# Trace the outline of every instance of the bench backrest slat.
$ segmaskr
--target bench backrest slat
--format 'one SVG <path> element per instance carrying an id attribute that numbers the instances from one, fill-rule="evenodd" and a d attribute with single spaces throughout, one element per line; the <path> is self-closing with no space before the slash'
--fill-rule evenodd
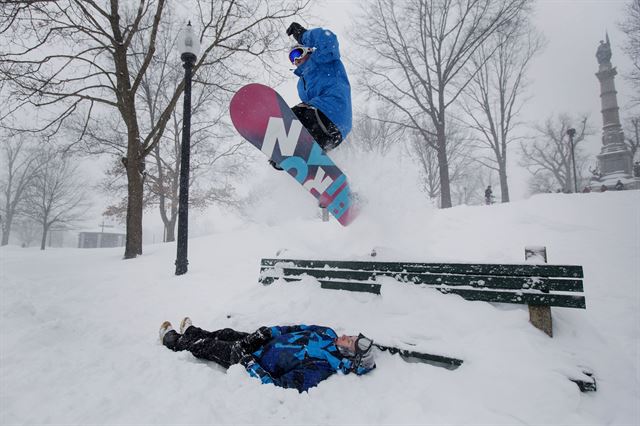
<path id="1" fill-rule="evenodd" d="M 307 275 L 317 278 L 369 281 L 375 281 L 379 277 L 391 277 L 402 282 L 417 284 L 458 286 L 469 286 L 481 288 L 512 289 L 534 289 L 544 291 L 570 291 L 583 292 L 582 280 L 575 279 L 525 277 L 521 276 L 517 277 L 450 274 L 420 273 L 402 273 L 371 271 L 360 271 L 329 269 L 318 269 L 281 267 L 283 272 L 287 276 L 298 276 Z M 262 267 L 260 271 L 269 271 L 272 267 Z"/>
<path id="2" fill-rule="evenodd" d="M 485 291 L 458 289 L 448 289 L 442 293 L 450 293 L 457 294 L 467 300 L 482 301 L 498 303 L 517 303 L 531 305 L 554 306 L 586 309 L 585 298 L 580 296 L 557 294 L 543 294 L 528 293 L 524 292 L 520 294 L 509 292 Z"/>
<path id="3" fill-rule="evenodd" d="M 526 276 L 549 277 L 583 278 L 583 271 L 582 266 L 570 265 L 520 264 L 476 264 L 454 263 L 423 263 L 389 262 L 339 261 L 309 260 L 277 259 L 262 259 L 262 266 L 273 266 L 279 263 L 288 263 L 296 267 L 319 269 L 333 268 L 338 269 L 367 271 L 421 273 L 467 274 L 493 276 Z"/>

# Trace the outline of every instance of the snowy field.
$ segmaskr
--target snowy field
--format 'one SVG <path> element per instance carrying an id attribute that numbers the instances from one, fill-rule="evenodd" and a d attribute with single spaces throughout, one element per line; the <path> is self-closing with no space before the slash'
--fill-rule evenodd
<path id="1" fill-rule="evenodd" d="M 416 198 L 394 200 L 394 193 L 368 194 L 367 210 L 348 229 L 334 222 L 322 223 L 312 205 L 292 218 L 257 210 L 264 220 L 236 229 L 190 240 L 188 274 L 174 277 L 175 244 L 145 245 L 143 257 L 123 262 L 123 250 L 23 249 L 13 246 L 0 248 L 0 315 L 0 424 L 475 424 L 640 425 L 640 190 L 572 195 L 550 194 L 502 205 L 435 210 Z M 555 338 L 551 339 L 529 324 L 527 307 L 471 302 L 433 290 L 390 283 L 379 296 L 321 289 L 312 278 L 297 284 L 278 282 L 265 288 L 257 283 L 260 258 L 283 255 L 335 259 L 366 259 L 375 246 L 380 260 L 393 260 L 510 263 L 523 262 L 525 245 L 547 245 L 550 263 L 584 265 L 587 310 L 553 308 Z M 262 325 L 317 324 L 332 326 L 339 333 L 364 333 L 380 342 L 464 359 L 464 365 L 454 371 L 405 361 L 388 353 L 377 353 L 377 369 L 363 377 L 334 375 L 306 394 L 259 383 L 237 365 L 227 370 L 195 359 L 188 353 L 173 353 L 157 342 L 157 329 L 165 318 L 177 325 L 184 315 L 190 315 L 196 325 L 210 329 L 229 327 L 250 331 Z M 566 376 L 578 373 L 582 365 L 594 370 L 599 386 L 597 393 L 583 394 Z"/>

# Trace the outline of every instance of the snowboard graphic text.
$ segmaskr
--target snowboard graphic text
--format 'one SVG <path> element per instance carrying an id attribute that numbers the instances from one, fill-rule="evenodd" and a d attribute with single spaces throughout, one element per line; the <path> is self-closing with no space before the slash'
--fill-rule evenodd
<path id="1" fill-rule="evenodd" d="M 323 166 L 333 166 L 331 161 L 317 144 L 313 145 L 306 158 L 294 154 L 303 125 L 297 120 L 292 120 L 288 134 L 287 134 L 283 118 L 270 116 L 261 149 L 261 151 L 271 159 L 277 144 L 282 156 L 286 157 L 279 165 L 291 175 L 308 190 L 316 195 L 322 205 L 328 202 L 327 207 L 338 220 L 350 206 L 349 192 L 346 183 L 346 178 L 343 173 L 335 179 L 325 173 Z M 318 166 L 311 169 L 310 166 Z"/>
<path id="2" fill-rule="evenodd" d="M 302 128 L 302 124 L 297 120 L 292 121 L 289 134 L 286 131 L 284 121 L 282 118 L 274 117 L 270 117 L 261 150 L 266 155 L 271 159 L 276 143 L 279 145 L 280 151 L 283 156 L 290 156 L 294 154 Z"/>
<path id="3" fill-rule="evenodd" d="M 326 206 L 328 211 L 345 227 L 356 217 L 357 212 L 352 200 L 347 178 L 331 159 L 314 140 L 282 98 L 272 88 L 259 84 L 250 84 L 240 89 L 231 100 L 230 109 L 232 122 L 241 135 L 295 179 L 311 194 L 318 200 L 319 205 Z"/>

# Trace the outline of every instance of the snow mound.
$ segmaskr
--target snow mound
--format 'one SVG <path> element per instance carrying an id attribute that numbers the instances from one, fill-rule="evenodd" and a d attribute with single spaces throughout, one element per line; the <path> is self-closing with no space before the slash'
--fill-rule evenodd
<path id="1" fill-rule="evenodd" d="M 0 423 L 5 424 L 532 424 L 640 424 L 640 344 L 640 190 L 572 195 L 550 194 L 504 205 L 435 210 L 422 201 L 405 202 L 393 192 L 378 195 L 387 198 L 378 206 L 370 201 L 363 215 L 349 228 L 319 221 L 313 205 L 294 218 L 278 216 L 276 207 L 281 200 L 266 203 L 252 226 L 190 240 L 188 274 L 173 276 L 175 255 L 174 244 L 146 246 L 143 257 L 123 262 L 121 249 L 85 250 L 76 249 L 38 250 L 4 247 L 0 249 L 0 313 L 3 326 L 0 332 Z M 266 287 L 257 284 L 260 257 L 307 257 L 333 259 L 370 259 L 373 250 L 377 260 L 477 262 L 522 262 L 526 245 L 546 245 L 550 263 L 584 265 L 587 310 L 553 308 L 555 338 L 551 339 L 529 324 L 527 307 L 473 302 L 427 289 L 388 282 L 380 296 L 322 289 L 311 277 L 299 283 L 276 282 Z M 339 334 L 363 332 L 381 343 L 464 359 L 464 365 L 453 371 L 404 361 L 397 356 L 379 352 L 376 370 L 364 377 L 335 375 L 306 393 L 259 384 L 238 365 L 226 370 L 185 353 L 172 353 L 156 341 L 160 322 L 169 318 L 176 327 L 184 315 L 190 315 L 196 325 L 210 329 L 228 327 L 250 330 L 262 325 L 312 323 L 333 326 Z M 567 377 L 580 374 L 583 365 L 593 370 L 600 386 L 596 393 L 582 394 Z M 376 186 L 357 189 L 371 200 Z M 349 171 L 365 177 L 366 169 Z"/>

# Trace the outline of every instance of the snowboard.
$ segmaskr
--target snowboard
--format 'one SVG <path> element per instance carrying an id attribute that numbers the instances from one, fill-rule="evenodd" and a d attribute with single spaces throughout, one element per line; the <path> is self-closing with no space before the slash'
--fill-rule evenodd
<path id="1" fill-rule="evenodd" d="M 302 185 L 318 202 L 321 207 L 326 207 L 342 226 L 348 226 L 357 216 L 357 208 L 352 197 L 347 177 L 326 154 L 300 122 L 284 100 L 276 91 L 265 85 L 254 83 L 245 86 L 235 93 L 230 104 L 231 119 L 238 132 L 253 145 Z"/>

